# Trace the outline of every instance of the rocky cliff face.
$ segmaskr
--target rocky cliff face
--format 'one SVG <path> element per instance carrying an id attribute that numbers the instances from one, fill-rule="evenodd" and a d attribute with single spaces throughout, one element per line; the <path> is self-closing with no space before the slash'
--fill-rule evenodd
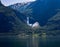
<path id="1" fill-rule="evenodd" d="M 23 14 L 25 14 L 26 17 L 26 13 L 29 14 L 27 13 L 31 14 L 29 12 L 33 11 L 32 10 L 30 6 L 31 3 L 29 2 L 27 3 L 19 3 L 9 6 L 11 8 L 18 11 Z"/>
<path id="2" fill-rule="evenodd" d="M 34 5 L 34 2 L 30 2 L 26 3 L 25 4 L 23 3 L 18 3 L 10 6 L 8 7 L 18 11 L 27 17 L 27 15 L 30 19 L 30 23 L 34 23 L 35 21 L 35 19 L 33 17 L 33 10 L 32 7 L 31 9 L 32 5 Z"/>

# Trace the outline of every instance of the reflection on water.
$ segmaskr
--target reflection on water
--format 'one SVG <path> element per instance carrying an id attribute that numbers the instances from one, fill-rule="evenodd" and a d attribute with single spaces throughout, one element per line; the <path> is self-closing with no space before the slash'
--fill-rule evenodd
<path id="1" fill-rule="evenodd" d="M 29 37 L 27 41 L 27 47 L 38 47 L 39 43 L 39 37 L 38 37 L 34 35 L 34 36 Z"/>
<path id="2" fill-rule="evenodd" d="M 35 34 L 36 35 L 33 35 L 25 37 L 12 36 L 0 36 L 0 47 L 60 47 L 60 36 L 45 36 L 45 34 L 41 36 L 39 36 Z"/>

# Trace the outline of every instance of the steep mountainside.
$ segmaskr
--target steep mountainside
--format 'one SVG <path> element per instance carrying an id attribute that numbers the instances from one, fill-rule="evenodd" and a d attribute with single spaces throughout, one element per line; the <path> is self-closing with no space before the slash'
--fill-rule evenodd
<path id="1" fill-rule="evenodd" d="M 58 34 L 56 33 L 60 34 L 60 10 L 59 10 L 56 15 L 49 19 L 48 22 L 44 27 L 44 29 L 48 32 Z"/>
<path id="2" fill-rule="evenodd" d="M 5 33 L 3 32 L 7 33 L 5 32 L 11 32 L 16 33 L 17 31 L 17 34 L 20 30 L 21 32 L 27 30 L 25 29 L 30 28 L 23 22 L 26 21 L 22 18 L 26 18 L 23 14 L 19 13 L 19 12 L 7 7 L 3 6 L 1 3 L 0 1 L 0 33 Z"/>
<path id="3" fill-rule="evenodd" d="M 33 9 L 31 8 L 34 4 L 34 2 L 30 2 L 26 3 L 19 3 L 9 6 L 11 8 L 18 11 L 27 17 L 28 15 L 30 18 L 30 22 L 33 23 L 36 21 L 33 17 Z"/>
<path id="4" fill-rule="evenodd" d="M 22 13 L 24 13 L 22 12 L 26 10 L 24 9 L 27 9 L 30 4 L 31 3 L 25 3 L 27 4 L 22 3 L 19 3 L 9 6 L 10 7 L 13 9 L 17 10 Z"/>
<path id="5" fill-rule="evenodd" d="M 39 22 L 40 25 L 43 26 L 47 24 L 48 20 L 49 19 L 54 16 L 57 12 L 56 10 L 55 12 L 55 10 L 60 8 L 60 4 L 59 6 L 60 2 L 60 0 L 38 0 L 36 1 L 31 3 L 23 4 L 24 5 L 20 4 L 16 4 L 11 6 L 10 7 L 17 10 L 21 12 L 25 15 L 27 16 L 31 16 L 33 20 Z"/>

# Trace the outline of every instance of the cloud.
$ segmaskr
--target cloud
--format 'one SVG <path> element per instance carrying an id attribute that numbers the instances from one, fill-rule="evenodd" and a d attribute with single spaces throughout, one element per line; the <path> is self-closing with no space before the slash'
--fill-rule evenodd
<path id="1" fill-rule="evenodd" d="M 18 3 L 22 3 L 33 2 L 37 0 L 1 0 L 2 4 L 5 6 L 7 6 Z"/>

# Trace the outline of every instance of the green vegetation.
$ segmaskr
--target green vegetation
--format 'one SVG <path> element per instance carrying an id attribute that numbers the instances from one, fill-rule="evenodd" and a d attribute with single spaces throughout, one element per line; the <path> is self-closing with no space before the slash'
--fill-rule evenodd
<path id="1" fill-rule="evenodd" d="M 7 31 L 9 32 L 7 33 L 20 33 L 27 32 L 31 30 L 29 26 L 28 26 L 23 22 L 20 20 L 17 14 L 18 12 L 10 8 L 6 7 L 1 4 L 1 1 L 0 4 L 0 13 L 4 15 L 2 16 L 5 16 L 4 20 L 5 19 L 6 19 L 5 22 L 8 21 L 8 23 L 5 23 L 11 25 L 12 23 L 11 29 Z M 24 16 L 20 13 L 19 12 L 19 16 L 23 16 L 22 17 Z M 16 12 L 17 12 L 17 13 L 16 14 Z M 6 24 L 6 26 L 7 26 L 7 25 Z M 4 29 L 4 28 L 3 27 L 3 29 Z"/>
<path id="2" fill-rule="evenodd" d="M 57 21 L 55 16 L 55 20 L 50 20 L 50 21 L 48 21 L 48 23 L 44 27 L 39 27 L 39 28 L 31 28 L 31 27 L 29 27 L 26 23 L 23 22 L 23 21 L 21 21 L 21 19 L 20 20 L 18 16 L 22 16 L 22 17 L 26 15 L 23 15 L 23 14 L 29 15 L 30 12 L 33 11 L 30 9 L 25 11 L 23 14 L 22 14 L 16 11 L 16 10 L 13 10 L 14 9 L 9 8 L 2 5 L 0 2 L 0 13 L 2 13 L 5 17 L 4 19 L 6 23 L 8 21 L 8 23 L 6 24 L 12 25 L 10 30 L 8 30 L 8 33 L 22 34 L 22 33 L 25 33 L 25 34 L 32 34 L 32 36 L 36 36 L 36 37 L 40 35 L 42 35 L 42 37 L 46 37 L 46 35 L 52 34 L 52 35 L 60 34 L 60 30 L 57 29 L 56 31 L 55 28 L 57 28 L 60 27 L 60 24 L 58 20 L 60 20 L 59 17 Z M 26 12 L 30 11 L 29 13 Z M 19 15 L 16 14 L 18 13 Z M 17 13 L 16 13 L 17 12 Z M 20 18 L 21 18 L 21 17 Z M 52 18 L 53 19 L 53 18 Z M 5 19 L 6 19 L 6 20 Z M 58 22 L 58 23 L 57 22 Z M 58 24 L 59 23 L 59 24 Z M 1 25 L 1 24 L 0 24 Z M 3 29 L 4 29 L 4 28 Z M 1 30 L 0 31 L 1 31 Z"/>

